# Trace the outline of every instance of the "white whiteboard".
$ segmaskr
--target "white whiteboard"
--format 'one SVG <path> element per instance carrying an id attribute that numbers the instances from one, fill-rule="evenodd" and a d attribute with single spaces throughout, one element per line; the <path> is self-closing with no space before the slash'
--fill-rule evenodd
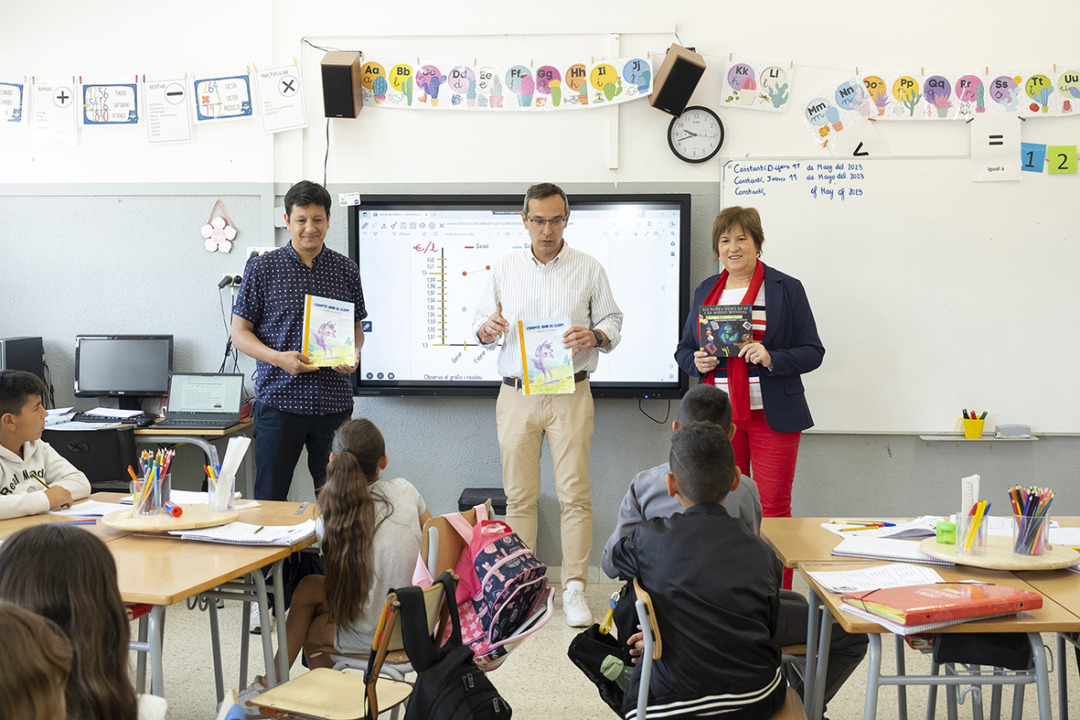
<path id="1" fill-rule="evenodd" d="M 1037 432 L 1078 433 L 1080 429 L 1080 220 L 1077 177 L 1026 173 L 1020 182 L 969 182 L 969 161 L 961 159 L 794 160 L 731 160 L 722 169 L 722 206 L 754 206 L 760 210 L 765 236 L 763 261 L 803 281 L 827 352 L 822 367 L 803 377 L 816 430 L 838 432 L 929 432 L 953 430 L 962 409 L 987 411 L 986 432 L 1003 423 L 1027 423 Z"/>

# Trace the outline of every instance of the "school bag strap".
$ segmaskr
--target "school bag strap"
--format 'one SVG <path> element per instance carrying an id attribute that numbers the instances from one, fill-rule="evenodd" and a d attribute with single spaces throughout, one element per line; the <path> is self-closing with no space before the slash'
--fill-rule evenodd
<path id="1" fill-rule="evenodd" d="M 399 620 L 404 648 L 411 664 L 417 672 L 423 672 L 440 659 L 446 651 L 439 649 L 429 633 L 427 623 L 427 611 L 424 598 L 424 591 L 416 585 L 395 589 L 401 608 Z M 455 598 L 455 582 L 451 572 L 445 571 L 432 584 L 442 584 L 444 591 L 444 601 L 449 610 L 450 628 L 450 636 L 444 647 L 448 649 L 462 645 L 460 622 Z"/>

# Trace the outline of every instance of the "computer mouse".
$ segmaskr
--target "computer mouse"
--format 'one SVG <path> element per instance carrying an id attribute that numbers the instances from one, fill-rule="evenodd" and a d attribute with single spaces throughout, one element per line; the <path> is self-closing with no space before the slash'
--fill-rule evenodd
<path id="1" fill-rule="evenodd" d="M 136 420 L 135 424 L 137 428 L 147 428 L 153 426 L 157 418 L 151 417 L 141 417 Z"/>

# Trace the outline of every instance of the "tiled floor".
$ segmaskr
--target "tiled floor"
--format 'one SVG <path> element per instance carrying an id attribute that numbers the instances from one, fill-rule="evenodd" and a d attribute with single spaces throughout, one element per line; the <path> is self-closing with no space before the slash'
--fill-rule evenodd
<path id="1" fill-rule="evenodd" d="M 559 605 L 560 593 L 556 593 L 556 614 L 550 623 L 518 648 L 499 669 L 491 673 L 491 679 L 513 708 L 515 720 L 548 720 L 552 718 L 612 720 L 615 716 L 600 699 L 595 689 L 566 657 L 566 649 L 577 631 L 565 625 Z M 165 695 L 169 702 L 169 718 L 176 720 L 201 720 L 215 717 L 215 699 L 208 619 L 204 612 L 190 611 L 181 604 L 168 609 L 165 638 Z M 239 603 L 229 603 L 221 613 L 226 687 L 238 687 L 240 615 Z M 866 678 L 864 662 L 829 706 L 827 716 L 833 720 L 853 720 L 862 717 Z M 620 587 L 609 582 L 591 584 L 587 590 L 589 603 L 598 619 L 610 593 Z M 881 691 L 878 718 L 891 720 L 898 717 L 896 689 L 888 688 Z M 914 718 L 924 717 L 927 694 L 925 688 L 914 688 L 908 691 L 909 715 Z M 252 636 L 251 673 L 263 671 L 261 648 L 257 636 Z M 907 655 L 907 672 L 926 672 L 929 662 L 909 651 Z M 1028 690 L 1023 718 L 1038 718 L 1037 703 L 1033 687 Z M 1080 717 L 1080 693 L 1074 691 L 1069 710 L 1074 717 Z M 883 667 L 887 671 L 893 666 L 891 642 L 886 642 Z M 1079 686 L 1070 650 L 1068 664 L 1073 688 Z M 940 717 L 946 718 L 944 693 L 939 693 L 937 710 Z M 960 718 L 973 717 L 969 698 L 960 709 Z M 1056 681 L 1052 680 L 1053 706 L 1057 715 Z M 1005 709 L 1011 707 L 1011 690 L 1005 689 Z M 1043 640 L 1052 651 L 1055 639 L 1047 634 Z M 292 674 L 304 671 L 297 662 Z M 1056 670 L 1058 658 L 1054 658 L 1051 667 Z"/>

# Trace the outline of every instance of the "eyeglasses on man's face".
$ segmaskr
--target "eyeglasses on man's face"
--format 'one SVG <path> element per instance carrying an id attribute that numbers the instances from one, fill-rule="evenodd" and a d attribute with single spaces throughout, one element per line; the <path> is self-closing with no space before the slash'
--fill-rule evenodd
<path id="1" fill-rule="evenodd" d="M 568 219 L 564 216 L 559 216 L 553 218 L 547 219 L 535 217 L 527 217 L 528 221 L 533 228 L 538 229 L 542 229 L 545 225 L 549 225 L 554 229 L 558 229 L 563 227 Z"/>

